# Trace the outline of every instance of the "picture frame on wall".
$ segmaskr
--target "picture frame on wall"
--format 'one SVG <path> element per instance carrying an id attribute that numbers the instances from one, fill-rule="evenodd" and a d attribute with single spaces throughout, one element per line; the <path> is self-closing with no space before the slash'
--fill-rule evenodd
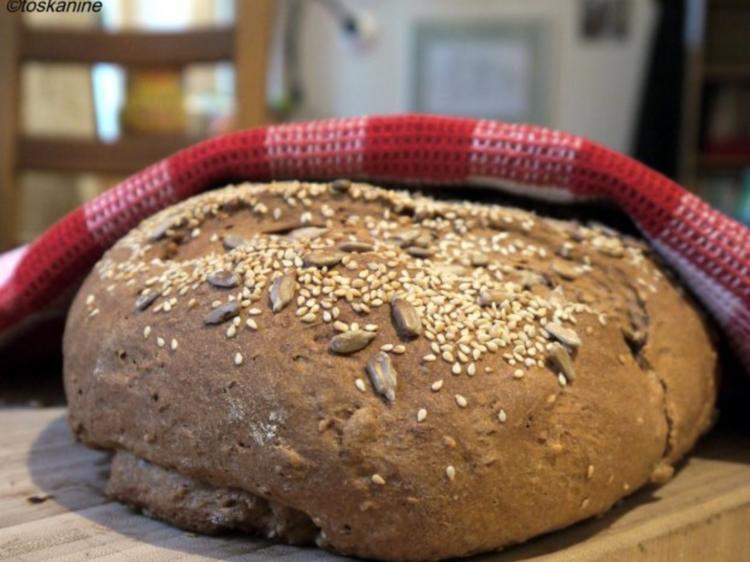
<path id="1" fill-rule="evenodd" d="M 551 24 L 545 20 L 503 20 L 488 22 L 474 22 L 422 21 L 415 24 L 412 78 L 412 109 L 417 112 L 435 113 L 551 125 L 551 52 Z"/>

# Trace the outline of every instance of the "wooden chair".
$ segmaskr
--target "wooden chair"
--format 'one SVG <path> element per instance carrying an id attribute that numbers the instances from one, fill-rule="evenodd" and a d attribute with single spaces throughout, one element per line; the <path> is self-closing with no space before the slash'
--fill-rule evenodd
<path id="1" fill-rule="evenodd" d="M 18 172 L 25 169 L 49 170 L 127 175 L 193 142 L 190 138 L 159 137 L 131 139 L 125 138 L 113 143 L 85 140 L 25 136 L 20 129 L 20 68 L 27 61 L 92 64 L 102 62 L 116 63 L 128 67 L 183 67 L 189 64 L 233 61 L 235 66 L 236 126 L 242 128 L 264 124 L 269 120 L 265 100 L 265 79 L 273 6 L 273 0 L 236 1 L 236 16 L 234 25 L 169 33 L 31 29 L 22 24 L 20 15 L 0 10 L 0 96 L 0 251 L 17 244 L 22 198 L 16 179 Z"/>

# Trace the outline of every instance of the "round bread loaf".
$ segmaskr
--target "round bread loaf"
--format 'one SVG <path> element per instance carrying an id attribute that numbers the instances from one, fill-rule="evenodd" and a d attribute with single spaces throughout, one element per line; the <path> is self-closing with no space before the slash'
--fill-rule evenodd
<path id="1" fill-rule="evenodd" d="M 200 195 L 149 218 L 109 250 L 86 280 L 70 312 L 65 337 L 65 381 L 73 432 L 86 445 L 115 451 L 108 494 L 183 527 L 204 532 L 243 529 L 293 543 L 315 543 L 341 553 L 387 560 L 434 560 L 499 548 L 598 514 L 649 481 L 662 483 L 712 420 L 716 386 L 716 354 L 701 312 L 643 244 L 602 226 L 548 219 L 511 207 L 445 202 L 341 180 L 326 185 L 291 182 L 230 187 Z"/>

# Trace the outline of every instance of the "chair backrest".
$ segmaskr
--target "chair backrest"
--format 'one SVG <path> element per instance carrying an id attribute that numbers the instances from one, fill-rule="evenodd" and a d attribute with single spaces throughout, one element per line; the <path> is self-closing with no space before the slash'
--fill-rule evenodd
<path id="1" fill-rule="evenodd" d="M 106 62 L 119 64 L 127 68 L 150 67 L 184 67 L 190 64 L 232 61 L 235 66 L 235 126 L 241 129 L 268 123 L 269 117 L 265 101 L 265 80 L 273 7 L 273 0 L 236 1 L 234 25 L 191 30 L 182 32 L 110 32 L 98 30 L 75 30 L 35 29 L 23 25 L 20 15 L 0 10 L 0 74 L 5 84 L 0 89 L 0 251 L 16 244 L 22 202 L 16 178 L 18 170 L 35 169 L 127 175 L 196 141 L 187 137 L 124 138 L 113 143 L 75 139 L 24 136 L 20 126 L 20 68 L 27 61 L 90 64 Z"/>

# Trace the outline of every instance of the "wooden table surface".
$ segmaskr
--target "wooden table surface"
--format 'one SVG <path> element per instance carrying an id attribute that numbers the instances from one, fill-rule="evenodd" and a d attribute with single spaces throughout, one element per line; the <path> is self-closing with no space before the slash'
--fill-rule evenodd
<path id="1" fill-rule="evenodd" d="M 303 549 L 284 546 L 242 536 L 215 538 L 194 535 L 150 519 L 104 497 L 102 492 L 108 469 L 108 456 L 73 443 L 65 421 L 65 409 L 58 408 L 0 408 L 0 560 L 29 561 L 53 559 L 57 561 L 92 560 L 154 562 L 180 560 L 263 560 L 281 558 L 291 561 L 345 560 L 313 548 Z M 729 433 L 722 431 L 709 434 L 666 486 L 637 492 L 602 518 L 588 521 L 508 550 L 471 559 L 475 561 L 506 562 L 524 560 L 552 562 L 569 561 L 722 561 L 750 562 L 750 436 L 744 431 Z"/>

